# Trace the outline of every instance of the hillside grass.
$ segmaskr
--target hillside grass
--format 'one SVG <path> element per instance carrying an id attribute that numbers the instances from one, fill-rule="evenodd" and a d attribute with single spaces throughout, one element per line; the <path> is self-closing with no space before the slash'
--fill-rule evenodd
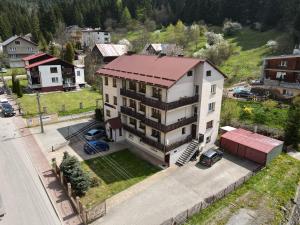
<path id="1" fill-rule="evenodd" d="M 226 197 L 216 202 L 187 221 L 186 225 L 209 225 L 226 224 L 231 217 L 241 209 L 250 209 L 255 211 L 255 224 L 266 224 L 275 225 L 282 224 L 286 216 L 283 207 L 289 212 L 292 206 L 291 201 L 294 197 L 300 178 L 300 161 L 293 158 L 286 154 L 282 154 L 274 160 L 265 168 L 249 179 L 246 183 Z"/>
<path id="2" fill-rule="evenodd" d="M 4 76 L 21 75 L 25 75 L 26 73 L 26 72 L 25 68 L 9 68 L 6 73 L 3 73 Z M 0 74 L 1 76 L 1 72 Z"/>
<path id="3" fill-rule="evenodd" d="M 40 96 L 41 107 L 47 107 L 47 113 L 57 113 L 62 116 L 81 113 L 94 110 L 96 107 L 96 100 L 100 100 L 102 98 L 99 92 L 94 91 L 89 88 L 86 88 L 79 91 L 63 92 L 45 93 L 41 93 Z M 17 100 L 20 104 L 26 117 L 30 117 L 38 115 L 37 102 L 36 95 L 32 94 L 25 94 Z M 83 104 L 83 109 L 79 109 L 79 105 L 81 101 Z M 65 106 L 65 112 L 61 111 L 63 103 Z M 101 105 L 101 101 L 99 101 L 99 106 Z"/>

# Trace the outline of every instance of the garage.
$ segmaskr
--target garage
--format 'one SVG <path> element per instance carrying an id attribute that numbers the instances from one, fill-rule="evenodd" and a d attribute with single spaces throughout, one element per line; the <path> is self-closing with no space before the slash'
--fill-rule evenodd
<path id="1" fill-rule="evenodd" d="M 225 133 L 221 136 L 220 145 L 222 149 L 231 154 L 243 158 L 256 162 L 262 165 L 267 165 L 268 163 L 282 152 L 283 142 L 281 141 L 242 129 L 235 129 Z"/>

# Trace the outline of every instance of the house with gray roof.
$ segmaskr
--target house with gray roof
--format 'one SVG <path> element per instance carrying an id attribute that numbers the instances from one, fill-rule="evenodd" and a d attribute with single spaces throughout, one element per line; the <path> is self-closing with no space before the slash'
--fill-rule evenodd
<path id="1" fill-rule="evenodd" d="M 145 46 L 143 51 L 142 54 L 153 55 L 159 55 L 161 54 L 169 56 L 179 56 L 183 55 L 183 49 L 177 45 L 176 44 L 162 43 L 151 43 L 153 44 L 148 44 Z"/>
<path id="2" fill-rule="evenodd" d="M 24 67 L 24 63 L 22 60 L 22 58 L 35 54 L 38 52 L 38 45 L 30 40 L 30 39 L 25 37 L 19 36 L 12 36 L 12 37 L 8 39 L 2 43 L 3 52 L 6 57 L 10 67 L 12 68 L 23 67 Z"/>

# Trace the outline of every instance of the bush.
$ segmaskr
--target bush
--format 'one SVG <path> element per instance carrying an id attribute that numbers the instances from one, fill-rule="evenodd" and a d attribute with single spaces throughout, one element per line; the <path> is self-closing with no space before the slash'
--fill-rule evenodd
<path id="1" fill-rule="evenodd" d="M 241 112 L 240 115 L 240 119 L 244 120 L 247 119 L 251 119 L 253 115 L 253 108 L 249 107 L 244 107 Z"/>
<path id="2" fill-rule="evenodd" d="M 239 117 L 240 109 L 237 102 L 235 101 L 231 101 L 229 98 L 228 100 L 224 100 L 222 105 L 221 118 L 221 124 L 223 125 L 227 125 L 231 123 L 234 118 L 238 118 Z"/>
<path id="3" fill-rule="evenodd" d="M 23 96 L 23 94 L 22 87 L 21 87 L 19 79 L 16 79 L 14 82 L 15 92 L 19 98 Z"/>
<path id="4" fill-rule="evenodd" d="M 96 110 L 95 108 L 95 119 L 98 121 L 103 121 L 103 115 L 101 109 L 97 108 Z"/>
<path id="5" fill-rule="evenodd" d="M 258 108 L 254 110 L 253 119 L 254 123 L 259 124 L 265 124 L 266 120 L 267 119 L 266 114 L 264 110 L 260 108 Z"/>
<path id="6" fill-rule="evenodd" d="M 266 45 L 269 49 L 273 52 L 277 51 L 278 47 L 278 42 L 273 40 L 269 40 Z"/>
<path id="7" fill-rule="evenodd" d="M 229 36 L 232 35 L 233 35 L 237 33 L 242 29 L 242 25 L 239 23 L 238 22 L 226 21 L 223 26 L 223 30 L 224 34 Z"/>
<path id="8" fill-rule="evenodd" d="M 217 34 L 213 32 L 207 32 L 206 31 L 205 36 L 207 39 L 207 43 L 210 45 L 214 45 L 218 43 L 219 43 L 224 40 L 223 35 L 221 34 Z"/>
<path id="9" fill-rule="evenodd" d="M 91 185 L 89 186 L 94 187 L 98 187 L 100 184 L 100 179 L 96 177 L 92 177 L 91 180 Z"/>
<path id="10" fill-rule="evenodd" d="M 262 104 L 265 110 L 269 110 L 273 108 L 277 107 L 278 103 L 276 101 L 272 100 L 266 100 L 268 101 L 264 101 Z"/>

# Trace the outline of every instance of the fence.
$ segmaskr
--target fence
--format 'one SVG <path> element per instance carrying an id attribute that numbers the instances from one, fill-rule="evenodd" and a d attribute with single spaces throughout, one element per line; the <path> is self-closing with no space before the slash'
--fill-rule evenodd
<path id="1" fill-rule="evenodd" d="M 205 200 L 196 204 L 192 207 L 178 214 L 174 217 L 167 220 L 160 224 L 161 225 L 178 225 L 183 224 L 190 218 L 194 215 L 200 212 L 218 200 L 223 198 L 230 193 L 235 190 L 239 187 L 251 177 L 256 174 L 256 172 L 260 170 L 261 168 L 262 167 L 258 167 L 255 171 L 250 172 L 245 176 L 239 179 L 239 180 L 232 184 L 228 186 L 224 189 L 217 193 L 204 199 Z"/>
<path id="2" fill-rule="evenodd" d="M 55 159 L 53 159 L 52 166 L 53 170 L 57 176 L 63 186 L 67 192 L 69 197 L 70 198 L 73 205 L 82 219 L 84 224 L 86 224 L 90 223 L 103 216 L 106 214 L 106 201 L 103 202 L 89 209 L 86 209 L 84 205 L 81 203 L 80 199 L 75 193 L 72 189 L 71 185 L 64 176 L 63 173 L 57 165 Z"/>

